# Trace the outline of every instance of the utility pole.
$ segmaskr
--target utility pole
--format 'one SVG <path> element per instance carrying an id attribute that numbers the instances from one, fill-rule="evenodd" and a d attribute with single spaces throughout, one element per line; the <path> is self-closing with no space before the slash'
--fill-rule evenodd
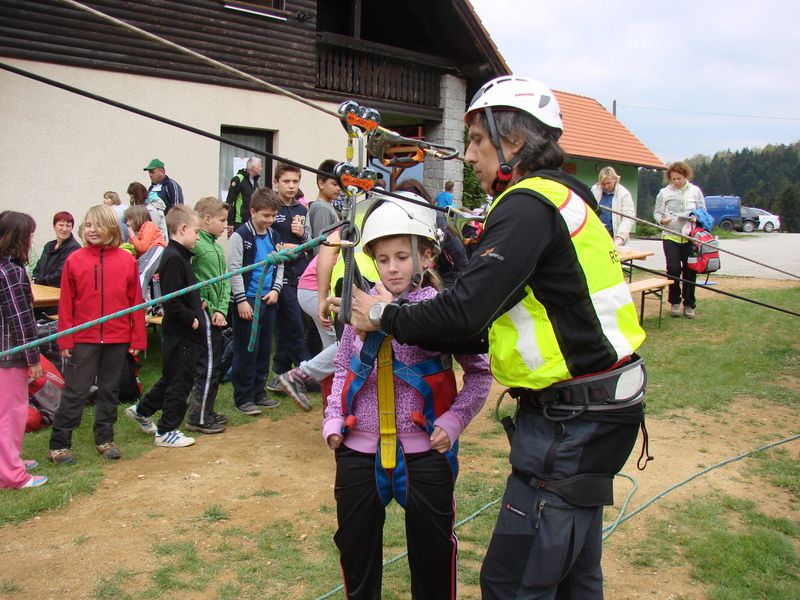
<path id="1" fill-rule="evenodd" d="M 612 102 L 612 113 L 616 118 L 617 110 L 617 101 L 614 99 Z"/>

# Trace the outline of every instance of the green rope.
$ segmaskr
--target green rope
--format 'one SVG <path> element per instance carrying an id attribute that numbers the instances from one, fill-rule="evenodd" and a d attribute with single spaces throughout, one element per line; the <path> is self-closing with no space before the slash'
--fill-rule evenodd
<path id="1" fill-rule="evenodd" d="M 268 269 L 264 268 L 260 275 L 257 285 L 251 328 L 250 336 L 247 348 L 248 352 L 253 352 L 255 349 L 260 317 L 263 289 Z"/>
<path id="2" fill-rule="evenodd" d="M 271 254 L 266 259 L 224 274 L 167 294 L 158 298 L 119 311 L 28 343 L 0 352 L 0 358 L 21 352 L 75 333 L 152 306 L 159 305 L 180 296 L 211 285 L 240 274 L 268 265 L 273 265 L 294 260 L 299 253 L 317 246 L 327 240 L 327 235 L 323 234 L 304 243 L 290 250 Z"/>

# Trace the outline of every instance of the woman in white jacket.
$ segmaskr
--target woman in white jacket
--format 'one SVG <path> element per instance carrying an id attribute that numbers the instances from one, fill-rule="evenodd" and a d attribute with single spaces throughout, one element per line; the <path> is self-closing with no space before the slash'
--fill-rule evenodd
<path id="1" fill-rule="evenodd" d="M 706 208 L 704 197 L 699 187 L 690 183 L 694 172 L 688 164 L 681 162 L 675 162 L 668 167 L 666 174 L 667 186 L 661 189 L 656 198 L 654 213 L 655 221 L 670 231 L 662 233 L 662 240 L 666 261 L 667 274 L 674 277 L 680 277 L 693 283 L 684 282 L 682 292 L 684 316 L 691 319 L 695 318 L 695 282 L 697 273 L 688 267 L 688 260 L 691 247 L 688 238 L 682 236 L 688 235 L 694 219 L 693 210 Z M 668 300 L 671 305 L 671 317 L 681 317 L 681 282 L 673 281 L 669 288 Z"/>
<path id="2" fill-rule="evenodd" d="M 600 218 L 613 238 L 616 245 L 620 246 L 627 243 L 634 222 L 630 217 L 635 217 L 635 208 L 631 194 L 626 188 L 619 183 L 620 177 L 612 167 L 605 167 L 598 172 L 598 182 L 592 186 L 592 192 L 599 205 L 612 209 L 613 213 L 601 209 Z"/>

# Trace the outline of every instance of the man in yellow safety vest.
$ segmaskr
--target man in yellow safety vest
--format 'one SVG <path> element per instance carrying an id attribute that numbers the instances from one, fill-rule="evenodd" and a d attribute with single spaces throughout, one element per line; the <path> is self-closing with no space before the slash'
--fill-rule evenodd
<path id="1" fill-rule="evenodd" d="M 412 305 L 355 291 L 351 323 L 364 331 L 382 329 L 401 342 L 463 352 L 489 350 L 493 375 L 519 402 L 517 414 L 504 422 L 511 444 L 510 460 L 512 467 L 493 536 L 480 574 L 483 599 L 602 598 L 601 544 L 602 506 L 612 503 L 612 479 L 627 460 L 644 420 L 644 365 L 635 352 L 645 338 L 621 270 L 614 243 L 597 216 L 595 201 L 588 187 L 558 170 L 565 157 L 557 142 L 564 128 L 554 93 L 540 82 L 508 75 L 489 82 L 478 91 L 465 116 L 470 138 L 465 160 L 471 164 L 484 190 L 494 197 L 478 247 L 454 287 L 430 301 Z"/>

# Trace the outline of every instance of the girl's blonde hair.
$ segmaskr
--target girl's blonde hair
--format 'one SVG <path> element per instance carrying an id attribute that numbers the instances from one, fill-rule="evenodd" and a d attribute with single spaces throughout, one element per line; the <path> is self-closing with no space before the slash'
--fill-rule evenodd
<path id="1" fill-rule="evenodd" d="M 104 205 L 94 205 L 87 212 L 82 223 L 80 232 L 81 238 L 86 246 L 90 245 L 85 236 L 85 224 L 87 219 L 91 218 L 95 228 L 101 238 L 101 244 L 113 247 L 118 247 L 121 243 L 121 235 L 120 224 L 114 210 L 108 206 Z"/>
<path id="2" fill-rule="evenodd" d="M 131 222 L 131 228 L 137 233 L 144 223 L 151 220 L 149 212 L 145 206 L 139 205 L 134 205 L 125 210 L 124 215 L 125 219 Z"/>

